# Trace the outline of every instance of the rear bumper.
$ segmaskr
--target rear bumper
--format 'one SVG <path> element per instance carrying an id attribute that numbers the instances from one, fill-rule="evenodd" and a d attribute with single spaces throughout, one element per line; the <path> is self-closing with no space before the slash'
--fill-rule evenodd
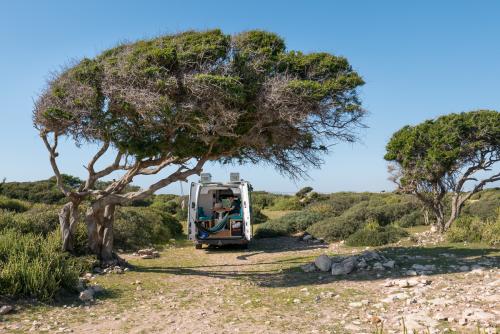
<path id="1" fill-rule="evenodd" d="M 214 238 L 209 238 L 211 239 L 198 239 L 194 242 L 197 244 L 214 245 L 222 246 L 223 245 L 242 245 L 250 243 L 247 239 L 243 238 L 233 238 L 235 239 L 227 238 L 222 238 L 218 239 Z"/>

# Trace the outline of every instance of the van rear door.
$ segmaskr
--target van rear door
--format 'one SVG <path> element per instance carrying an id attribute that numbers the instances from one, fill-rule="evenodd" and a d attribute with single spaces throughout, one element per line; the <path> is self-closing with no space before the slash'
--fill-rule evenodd
<path id="1" fill-rule="evenodd" d="M 196 232 L 195 220 L 196 220 L 198 204 L 198 198 L 201 187 L 201 184 L 193 182 L 191 184 L 188 203 L 188 240 L 195 240 Z"/>
<path id="2" fill-rule="evenodd" d="M 252 227 L 251 220 L 252 220 L 250 207 L 251 205 L 250 201 L 249 186 L 247 182 L 245 182 L 240 185 L 241 191 L 242 202 L 243 212 L 243 219 L 245 238 L 246 240 L 250 241 L 252 237 Z"/>

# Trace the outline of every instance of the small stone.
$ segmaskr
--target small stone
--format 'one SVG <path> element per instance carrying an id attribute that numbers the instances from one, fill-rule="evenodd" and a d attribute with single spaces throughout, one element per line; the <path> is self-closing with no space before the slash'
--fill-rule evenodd
<path id="1" fill-rule="evenodd" d="M 385 262 L 381 265 L 384 265 L 382 266 L 387 268 L 389 269 L 393 269 L 395 265 L 395 261 L 391 260 L 386 262 Z"/>
<path id="2" fill-rule="evenodd" d="M 13 306 L 9 305 L 2 305 L 4 306 L 0 307 L 0 315 L 2 315 L 6 314 L 10 312 L 14 309 Z"/>
<path id="3" fill-rule="evenodd" d="M 293 303 L 297 304 L 301 303 L 301 300 L 299 299 L 293 299 Z"/>
<path id="4" fill-rule="evenodd" d="M 314 263 L 309 263 L 301 266 L 300 267 L 303 271 L 307 273 L 316 271 L 317 269 L 317 268 Z"/>
<path id="5" fill-rule="evenodd" d="M 86 289 L 80 293 L 79 298 L 80 300 L 85 302 L 93 300 L 94 295 L 94 291 L 92 288 L 88 288 Z"/>
<path id="6" fill-rule="evenodd" d="M 461 318 L 460 320 L 459 318 L 458 324 L 462 326 L 463 326 L 467 325 L 468 321 L 467 322 L 467 318 Z"/>
<path id="7" fill-rule="evenodd" d="M 363 306 L 364 305 L 360 302 L 351 302 L 350 304 L 349 302 L 349 307 L 354 308 L 358 308 Z"/>

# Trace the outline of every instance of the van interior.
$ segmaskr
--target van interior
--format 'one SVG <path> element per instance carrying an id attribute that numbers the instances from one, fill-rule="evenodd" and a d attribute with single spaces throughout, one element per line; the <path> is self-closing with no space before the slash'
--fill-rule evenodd
<path id="1" fill-rule="evenodd" d="M 243 215 L 243 209 L 241 203 L 241 193 L 239 187 L 231 187 L 211 186 L 201 188 L 198 198 L 197 219 L 199 230 L 198 237 L 202 239 L 221 238 L 240 238 L 244 236 Z"/>

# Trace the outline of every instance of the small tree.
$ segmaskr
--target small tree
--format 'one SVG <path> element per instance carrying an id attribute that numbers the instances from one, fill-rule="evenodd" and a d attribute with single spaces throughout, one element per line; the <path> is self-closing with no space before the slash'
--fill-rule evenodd
<path id="1" fill-rule="evenodd" d="M 364 82 L 344 58 L 325 53 L 306 54 L 286 50 L 284 41 L 275 34 L 262 31 L 250 31 L 231 36 L 223 34 L 219 29 L 202 32 L 192 31 L 124 44 L 105 51 L 93 59 L 84 59 L 54 76 L 36 102 L 34 110 L 34 123 L 49 152 L 50 162 L 60 189 L 70 201 L 59 213 L 64 249 L 71 251 L 75 228 L 79 215 L 79 206 L 85 199 L 91 202 L 85 215 L 90 247 L 105 263 L 113 263 L 117 258 L 113 251 L 113 222 L 115 207 L 135 200 L 139 200 L 172 183 L 200 173 L 206 161 L 266 163 L 289 175 L 296 176 L 303 174 L 307 168 L 321 164 L 320 155 L 326 151 L 325 143 L 337 140 L 355 141 L 354 131 L 364 114 L 356 90 Z M 59 137 L 71 137 L 76 144 L 97 143 L 101 147 L 86 166 L 88 173 L 87 179 L 75 188 L 65 187 L 56 161 Z M 158 174 L 166 169 L 174 170 L 145 189 L 126 190 L 136 176 Z M 95 164 L 110 150 L 114 151 L 113 163 L 98 171 Z M 99 180 L 116 172 L 117 179 L 103 187 L 98 187 Z"/>
<path id="2" fill-rule="evenodd" d="M 309 186 L 307 186 L 305 187 L 300 189 L 295 195 L 297 197 L 302 198 L 306 196 L 311 192 L 313 191 L 313 188 Z"/>
<path id="3" fill-rule="evenodd" d="M 464 203 L 475 193 L 481 190 L 489 183 L 500 180 L 500 173 L 498 169 L 493 169 L 493 165 L 500 160 L 500 113 L 495 111 L 482 110 L 442 116 L 436 119 L 426 121 L 416 126 L 405 126 L 394 134 L 387 145 L 387 152 L 384 158 L 392 163 L 389 167 L 391 178 L 403 192 L 415 194 L 435 216 L 438 229 L 441 233 L 448 229 L 453 222 L 459 215 Z M 445 196 L 451 192 L 451 208 L 449 217 L 445 220 Z"/>

